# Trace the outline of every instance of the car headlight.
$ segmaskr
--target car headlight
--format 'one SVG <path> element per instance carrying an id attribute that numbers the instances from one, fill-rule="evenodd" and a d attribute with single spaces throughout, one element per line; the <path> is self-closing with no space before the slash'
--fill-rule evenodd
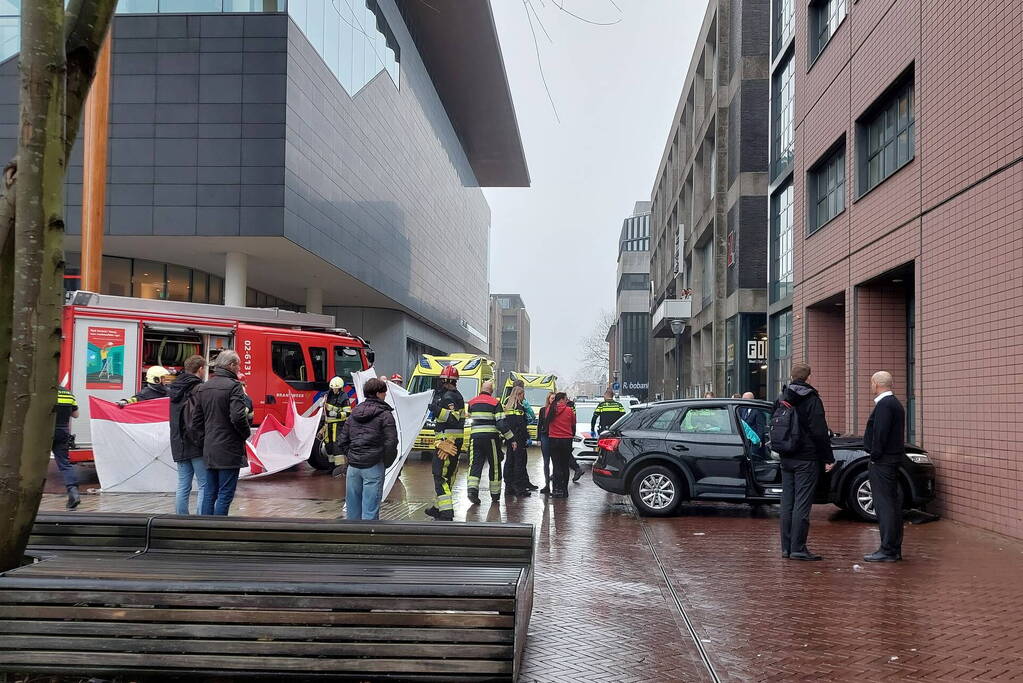
<path id="1" fill-rule="evenodd" d="M 931 464 L 932 462 L 929 457 L 925 454 L 920 454 L 912 453 L 914 454 L 907 454 L 911 461 L 918 464 Z"/>
<path id="2" fill-rule="evenodd" d="M 573 438 L 573 442 L 579 443 L 580 441 L 581 443 L 583 439 L 579 435 L 575 435 Z"/>

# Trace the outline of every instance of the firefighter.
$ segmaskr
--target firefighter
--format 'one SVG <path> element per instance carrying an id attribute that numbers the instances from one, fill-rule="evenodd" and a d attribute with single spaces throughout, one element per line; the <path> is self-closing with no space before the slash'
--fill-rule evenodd
<path id="1" fill-rule="evenodd" d="M 342 428 L 351 413 L 351 409 L 348 395 L 344 388 L 344 380 L 336 375 L 329 383 L 329 390 L 324 399 L 323 414 L 323 424 L 319 435 L 328 455 L 339 465 L 336 444 Z"/>
<path id="2" fill-rule="evenodd" d="M 69 391 L 63 388 L 58 388 L 55 410 L 56 419 L 52 447 L 54 459 L 63 479 L 68 495 L 66 510 L 73 510 L 79 506 L 80 500 L 77 478 L 69 458 L 69 448 L 72 437 L 70 429 L 71 418 L 77 418 L 79 413 L 75 396 Z"/>
<path id="3" fill-rule="evenodd" d="M 161 366 L 151 366 L 146 373 L 146 384 L 138 393 L 131 397 L 119 400 L 116 404 L 122 408 L 127 405 L 139 402 L 160 398 L 164 398 L 169 396 L 165 382 L 172 380 L 174 378 L 167 369 Z"/>
<path id="4" fill-rule="evenodd" d="M 437 495 L 435 505 L 425 510 L 426 514 L 439 521 L 453 521 L 453 507 L 452 490 L 464 438 L 465 410 L 464 399 L 455 386 L 460 375 L 456 368 L 450 365 L 443 368 L 440 375 L 439 388 L 435 390 L 431 410 L 435 423 L 435 442 L 436 452 L 433 464 L 433 474 L 435 489 Z"/>
<path id="5" fill-rule="evenodd" d="M 472 423 L 470 430 L 471 442 L 469 472 L 467 487 L 469 500 L 475 505 L 480 504 L 479 491 L 480 480 L 485 462 L 489 467 L 489 483 L 492 502 L 499 502 L 502 482 L 501 467 L 501 437 L 512 440 L 514 436 L 506 424 L 504 412 L 499 401 L 493 397 L 494 385 L 489 379 L 483 383 L 480 394 L 468 402 L 468 410 Z"/>

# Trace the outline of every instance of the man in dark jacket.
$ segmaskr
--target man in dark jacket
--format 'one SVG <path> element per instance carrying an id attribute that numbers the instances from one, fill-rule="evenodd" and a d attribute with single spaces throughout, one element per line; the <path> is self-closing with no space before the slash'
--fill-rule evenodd
<path id="1" fill-rule="evenodd" d="M 775 403 L 775 411 L 784 401 L 794 407 L 800 431 L 800 439 L 794 450 L 781 454 L 782 486 L 781 516 L 780 523 L 781 529 L 782 557 L 806 561 L 822 560 L 821 556 L 811 553 L 806 545 L 810 522 L 809 518 L 822 465 L 827 473 L 834 467 L 834 458 L 823 404 L 816 389 L 807 383 L 812 368 L 804 363 L 795 363 L 791 369 L 790 376 L 792 381 L 785 387 Z"/>
<path id="2" fill-rule="evenodd" d="M 207 382 L 196 388 L 190 435 L 194 442 L 201 445 L 203 457 L 207 470 L 208 494 L 205 498 L 201 513 L 227 516 L 237 485 L 239 470 L 247 465 L 246 442 L 250 434 L 248 414 L 243 388 L 237 378 L 240 368 L 240 360 L 237 352 L 226 350 L 220 353 L 214 362 L 213 376 Z"/>
<path id="3" fill-rule="evenodd" d="M 881 543 L 879 549 L 863 558 L 867 562 L 895 562 L 902 559 L 901 550 L 903 534 L 902 506 L 903 502 L 902 490 L 899 480 L 899 466 L 905 458 L 905 410 L 893 393 L 893 378 L 889 372 L 879 371 L 871 377 L 871 389 L 875 396 L 875 405 L 867 422 L 864 438 L 864 449 L 870 454 L 869 477 L 875 510 L 878 518 Z"/>
<path id="4" fill-rule="evenodd" d="M 365 400 L 356 406 L 342 428 L 337 444 L 340 451 L 345 454 L 348 467 L 346 477 L 346 517 L 350 520 L 378 520 L 386 468 L 396 459 L 398 440 L 396 426 L 391 406 L 385 402 L 386 384 L 379 379 L 373 378 L 366 382 L 363 389 Z"/>
<path id="5" fill-rule="evenodd" d="M 205 499 L 208 494 L 206 466 L 203 461 L 201 446 L 192 441 L 188 433 L 189 421 L 192 415 L 192 393 L 203 381 L 205 359 L 199 355 L 193 355 L 186 360 L 183 367 L 184 371 L 167 388 L 167 393 L 170 398 L 170 429 L 172 457 L 177 464 L 178 472 L 178 482 L 175 501 L 176 515 L 189 515 L 189 498 L 192 488 L 193 477 L 196 481 L 198 493 L 196 510 L 201 513 Z"/>

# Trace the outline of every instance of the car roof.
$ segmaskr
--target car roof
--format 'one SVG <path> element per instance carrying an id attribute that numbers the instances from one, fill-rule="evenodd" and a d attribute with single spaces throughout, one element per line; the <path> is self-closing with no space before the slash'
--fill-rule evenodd
<path id="1" fill-rule="evenodd" d="M 749 399 L 719 398 L 697 398 L 695 399 L 668 399 L 641 404 L 633 406 L 633 410 L 640 408 L 649 408 L 665 406 L 676 406 L 680 407 L 693 406 L 704 406 L 715 407 L 735 405 L 744 405 L 754 407 L 772 407 L 773 403 L 765 400 Z"/>

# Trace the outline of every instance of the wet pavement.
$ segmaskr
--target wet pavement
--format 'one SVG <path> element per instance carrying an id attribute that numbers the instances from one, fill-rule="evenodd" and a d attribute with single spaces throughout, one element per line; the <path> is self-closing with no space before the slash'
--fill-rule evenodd
<path id="1" fill-rule="evenodd" d="M 587 476 L 571 488 L 568 500 L 505 497 L 495 506 L 484 493 L 482 506 L 471 507 L 465 497 L 465 467 L 461 467 L 456 492 L 456 521 L 526 521 L 537 525 L 535 601 L 521 681 L 783 681 L 796 680 L 1023 681 L 1023 543 L 946 521 L 906 527 L 903 563 L 870 565 L 860 558 L 877 547 L 877 527 L 855 521 L 831 506 L 816 506 L 809 545 L 826 559 L 816 563 L 787 562 L 779 556 L 776 509 L 722 504 L 686 504 L 678 516 L 665 519 L 639 518 L 626 499 L 600 491 Z M 240 515 L 333 518 L 342 515 L 343 481 L 304 468 L 241 484 L 231 513 Z M 433 494 L 428 461 L 408 462 L 401 480 L 382 508 L 382 518 L 423 520 Z M 173 512 L 173 494 L 83 494 L 82 511 Z M 62 511 L 64 499 L 54 470 L 42 508 Z M 530 477 L 542 485 L 539 455 L 531 452 Z"/>

